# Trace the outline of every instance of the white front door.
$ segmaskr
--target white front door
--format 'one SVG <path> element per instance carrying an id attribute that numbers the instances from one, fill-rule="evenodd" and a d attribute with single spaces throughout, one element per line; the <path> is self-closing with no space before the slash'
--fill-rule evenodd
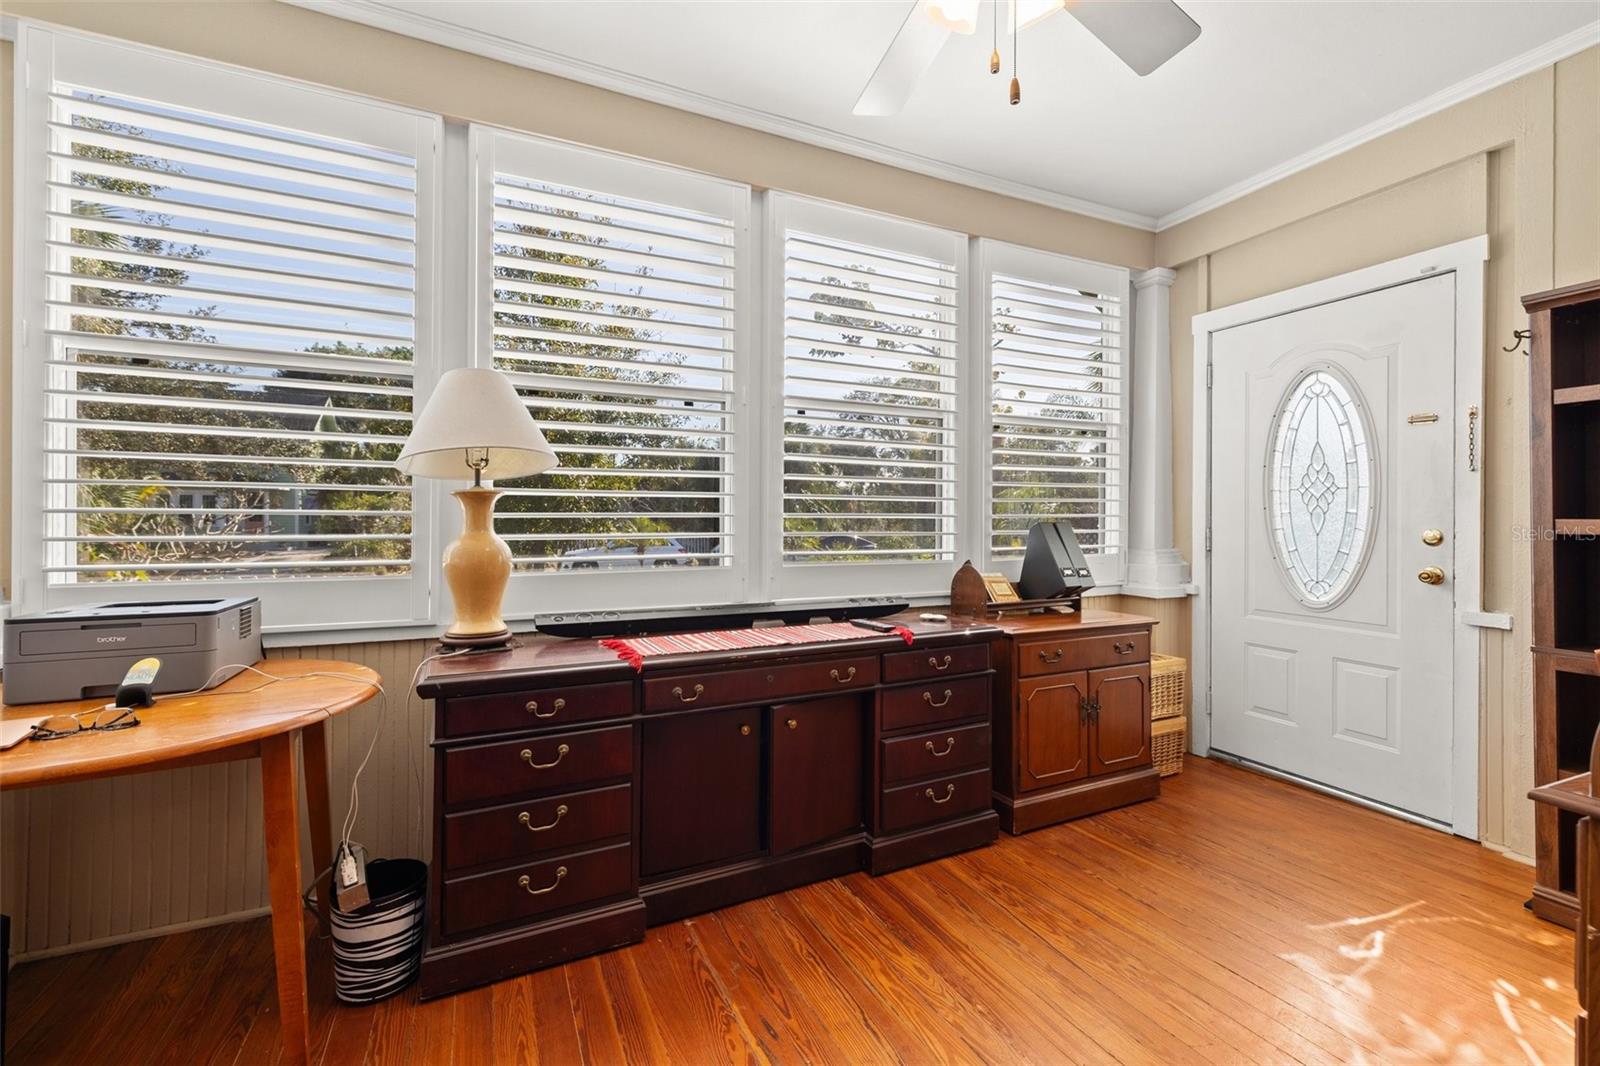
<path id="1" fill-rule="evenodd" d="M 1455 276 L 1447 273 L 1212 333 L 1212 748 L 1447 825 L 1452 823 L 1454 490 L 1453 485 Z"/>

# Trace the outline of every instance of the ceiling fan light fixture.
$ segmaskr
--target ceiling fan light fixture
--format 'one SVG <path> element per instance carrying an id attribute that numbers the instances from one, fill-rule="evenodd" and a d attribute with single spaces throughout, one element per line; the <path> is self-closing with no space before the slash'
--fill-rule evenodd
<path id="1" fill-rule="evenodd" d="M 975 33 L 980 5 L 980 0 L 926 0 L 925 9 L 929 17 L 936 23 L 958 34 L 969 35 Z"/>

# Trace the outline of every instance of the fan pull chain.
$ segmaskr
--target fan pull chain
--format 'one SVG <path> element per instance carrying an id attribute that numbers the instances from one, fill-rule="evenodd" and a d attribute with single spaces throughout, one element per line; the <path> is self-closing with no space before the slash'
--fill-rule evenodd
<path id="1" fill-rule="evenodd" d="M 998 50 L 998 27 L 1000 16 L 1000 8 L 1003 0 L 993 0 L 992 9 L 992 49 L 989 66 L 991 75 L 1000 73 L 1001 63 L 1000 54 Z"/>
<path id="2" fill-rule="evenodd" d="M 1018 21 L 1017 0 L 1011 0 L 1011 13 L 1013 25 L 1013 76 L 1010 86 L 1009 100 L 1011 105 L 1020 105 L 1021 96 L 1020 83 L 1017 72 L 1018 58 L 1017 36 L 1018 32 Z"/>

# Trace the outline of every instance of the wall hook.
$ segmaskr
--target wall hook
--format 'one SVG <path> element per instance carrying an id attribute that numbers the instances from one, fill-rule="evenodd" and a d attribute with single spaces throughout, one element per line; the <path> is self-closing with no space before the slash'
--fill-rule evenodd
<path id="1" fill-rule="evenodd" d="M 1522 350 L 1523 343 L 1531 338 L 1533 333 L 1532 329 L 1519 329 L 1514 331 L 1513 336 L 1513 345 L 1501 348 L 1505 352 L 1514 352 Z M 1522 351 L 1526 355 L 1531 355 L 1530 351 Z"/>

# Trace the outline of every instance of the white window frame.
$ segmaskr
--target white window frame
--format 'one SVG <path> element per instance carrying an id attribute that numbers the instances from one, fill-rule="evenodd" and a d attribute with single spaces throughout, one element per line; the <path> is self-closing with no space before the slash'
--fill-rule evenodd
<path id="1" fill-rule="evenodd" d="M 992 310 L 993 278 L 996 272 L 1113 295 L 1119 300 L 1121 327 L 1118 346 L 1120 374 L 1119 404 L 1120 420 L 1111 438 L 1119 444 L 1116 474 L 1107 484 L 1116 488 L 1122 542 L 1114 553 L 1086 553 L 1098 592 L 1115 591 L 1125 581 L 1128 551 L 1132 391 L 1132 324 L 1131 271 L 1127 269 L 985 238 L 973 240 L 973 279 L 970 317 L 974 339 L 973 391 L 983 404 L 981 421 L 974 412 L 968 443 L 976 469 L 969 513 L 975 516 L 970 535 L 977 537 L 974 555 L 985 572 L 999 572 L 1016 581 L 1020 574 L 1022 560 L 993 558 L 990 539 L 993 450 L 991 431 L 993 346 Z"/>
<path id="2" fill-rule="evenodd" d="M 435 492 L 423 481 L 412 485 L 412 567 L 406 576 L 49 584 L 45 576 L 44 419 L 49 359 L 61 342 L 48 335 L 47 236 L 50 89 L 59 79 L 257 122 L 301 128 L 321 135 L 404 150 L 416 158 L 416 243 L 413 380 L 413 406 L 419 411 L 438 372 L 439 330 L 438 257 L 438 159 L 443 121 L 438 116 L 316 86 L 179 54 L 26 23 L 19 27 L 16 60 L 14 270 L 16 298 L 13 357 L 12 610 L 27 613 L 100 601 L 255 595 L 262 599 L 266 632 L 354 629 L 422 624 L 432 621 L 429 588 L 435 553 Z"/>
<path id="3" fill-rule="evenodd" d="M 878 212 L 775 190 L 765 195 L 763 332 L 765 339 L 761 429 L 762 469 L 766 476 L 761 507 L 764 520 L 760 532 L 766 584 L 764 598 L 783 601 L 886 595 L 915 599 L 947 595 L 952 576 L 971 551 L 969 524 L 961 513 L 971 497 L 972 480 L 966 455 L 972 411 L 963 364 L 973 362 L 969 333 L 971 317 L 966 292 L 971 270 L 968 235 Z M 828 564 L 783 564 L 782 557 L 784 464 L 783 459 L 785 319 L 785 233 L 791 228 L 948 262 L 955 276 L 957 379 L 953 416 L 956 451 L 953 466 L 954 548 L 952 558 L 927 562 Z"/>
<path id="4" fill-rule="evenodd" d="M 751 598 L 749 578 L 753 571 L 750 501 L 754 498 L 754 462 L 739 459 L 738 449 L 751 439 L 750 415 L 753 359 L 749 355 L 757 262 L 750 226 L 752 191 L 747 184 L 559 140 L 474 124 L 469 133 L 472 217 L 472 343 L 472 365 L 494 365 L 493 258 L 494 175 L 498 167 L 528 177 L 640 199 L 696 207 L 718 200 L 734 221 L 734 297 L 732 365 L 734 398 L 730 417 L 735 453 L 729 461 L 731 562 L 726 566 L 513 574 L 505 598 L 504 617 L 523 620 L 539 613 L 650 609 L 745 601 Z"/>

